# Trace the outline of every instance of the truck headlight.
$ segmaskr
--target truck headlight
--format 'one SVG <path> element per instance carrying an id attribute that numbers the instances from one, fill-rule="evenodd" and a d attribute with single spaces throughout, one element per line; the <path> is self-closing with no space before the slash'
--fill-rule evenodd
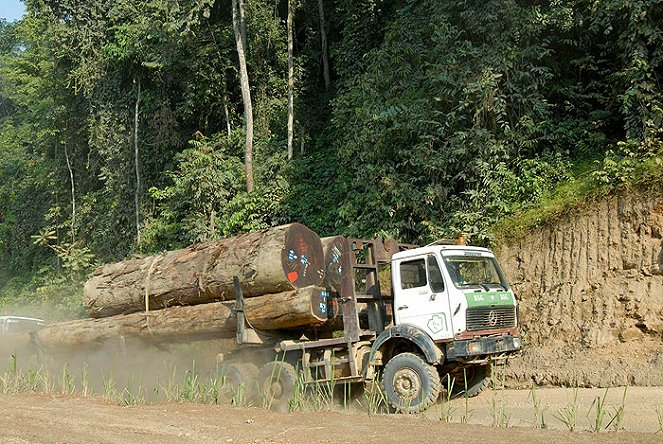
<path id="1" fill-rule="evenodd" d="M 480 354 L 482 351 L 482 346 L 481 342 L 471 342 L 466 345 L 467 352 L 471 354 Z"/>
<path id="2" fill-rule="evenodd" d="M 516 336 L 513 340 L 513 344 L 516 349 L 521 349 L 522 347 L 522 342 L 521 338 L 517 337 Z"/>

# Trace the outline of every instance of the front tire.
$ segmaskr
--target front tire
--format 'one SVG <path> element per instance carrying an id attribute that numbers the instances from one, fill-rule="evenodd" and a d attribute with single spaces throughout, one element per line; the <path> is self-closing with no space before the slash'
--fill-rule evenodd
<path id="1" fill-rule="evenodd" d="M 441 386 L 439 375 L 435 367 L 429 364 L 419 355 L 411 353 L 402 353 L 391 358 L 384 368 L 382 380 L 382 384 L 388 404 L 398 412 L 412 414 L 424 411 L 435 403 L 439 395 Z"/>

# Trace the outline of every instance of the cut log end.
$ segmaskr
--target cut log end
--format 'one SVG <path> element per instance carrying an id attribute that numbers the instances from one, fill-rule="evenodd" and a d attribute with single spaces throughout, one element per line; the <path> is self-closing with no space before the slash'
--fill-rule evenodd
<path id="1" fill-rule="evenodd" d="M 325 322 L 333 320 L 338 316 L 338 308 L 337 300 L 330 291 L 322 289 L 316 289 L 313 293 L 311 299 L 311 311 L 314 316 Z"/>
<path id="2" fill-rule="evenodd" d="M 324 254 L 320 240 L 316 233 L 303 225 L 296 223 L 292 223 L 289 227 L 286 237 L 285 244 L 281 254 L 281 262 L 285 275 L 293 288 L 302 288 L 310 286 L 318 286 L 322 284 L 324 277 Z"/>
<path id="3" fill-rule="evenodd" d="M 325 249 L 325 285 L 338 291 L 340 291 L 342 280 L 343 269 L 341 260 L 342 256 L 348 249 L 348 239 L 339 236 L 337 237 L 324 238 L 322 242 Z"/>

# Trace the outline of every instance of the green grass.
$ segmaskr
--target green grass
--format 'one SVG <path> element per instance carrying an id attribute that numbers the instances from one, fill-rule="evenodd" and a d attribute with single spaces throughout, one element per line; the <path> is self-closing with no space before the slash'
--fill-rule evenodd
<path id="1" fill-rule="evenodd" d="M 498 244 L 522 237 L 526 233 L 534 229 L 551 225 L 566 215 L 583 210 L 590 203 L 615 194 L 628 190 L 638 193 L 660 193 L 663 189 L 663 155 L 661 153 L 638 159 L 626 158 L 614 164 L 597 162 L 580 164 L 574 171 L 574 178 L 559 185 L 550 193 L 524 209 L 504 218 L 492 228 L 492 233 Z"/>

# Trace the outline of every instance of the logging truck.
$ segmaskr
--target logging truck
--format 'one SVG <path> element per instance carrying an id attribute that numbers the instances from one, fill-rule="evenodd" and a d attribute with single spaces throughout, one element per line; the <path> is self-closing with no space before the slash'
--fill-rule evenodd
<path id="1" fill-rule="evenodd" d="M 433 405 L 442 391 L 451 389 L 452 393 L 472 397 L 480 393 L 487 385 L 492 366 L 505 363 L 508 358 L 522 350 L 522 341 L 518 334 L 518 306 L 514 295 L 493 253 L 488 249 L 457 244 L 436 243 L 423 247 L 399 244 L 389 245 L 378 239 L 363 241 L 338 237 L 321 240 L 327 252 L 325 279 L 328 292 L 319 297 L 319 312 L 327 314 L 330 320 L 323 331 L 307 330 L 302 336 L 275 340 L 273 335 L 267 338 L 245 321 L 241 279 L 235 277 L 237 332 L 238 351 L 217 357 L 224 365 L 228 384 L 234 387 L 256 387 L 271 407 L 286 409 L 298 379 L 305 384 L 342 384 L 380 382 L 389 408 L 405 413 L 417 413 Z M 247 360 L 244 347 L 255 347 L 254 358 Z M 291 254 L 290 260 L 297 260 L 296 255 Z M 336 331 L 328 325 L 337 325 Z"/>
<path id="2" fill-rule="evenodd" d="M 29 334 L 37 349 L 52 354 L 118 343 L 123 350 L 127 341 L 163 343 L 235 338 L 234 348 L 217 356 L 227 385 L 232 390 L 242 387 L 264 397 L 269 406 L 286 409 L 298 381 L 306 385 L 381 382 L 388 406 L 402 412 L 416 413 L 433 405 L 443 388 L 475 397 L 486 385 L 492 365 L 503 363 L 523 347 L 517 330 L 518 314 L 515 296 L 492 252 L 483 248 L 440 242 L 423 247 L 401 244 L 392 239 L 359 240 L 342 237 L 321 238 L 302 224 L 295 223 L 195 245 L 186 248 L 100 266 L 85 284 L 82 303 L 90 318 L 50 324 Z"/>

